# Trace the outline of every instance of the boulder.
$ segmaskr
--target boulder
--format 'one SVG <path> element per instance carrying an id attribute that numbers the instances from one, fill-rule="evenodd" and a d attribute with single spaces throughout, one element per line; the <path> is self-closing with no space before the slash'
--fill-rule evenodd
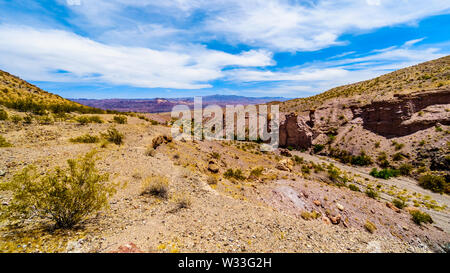
<path id="1" fill-rule="evenodd" d="M 281 159 L 276 166 L 277 169 L 284 171 L 292 171 L 294 165 L 292 161 L 293 160 L 287 159 Z"/>

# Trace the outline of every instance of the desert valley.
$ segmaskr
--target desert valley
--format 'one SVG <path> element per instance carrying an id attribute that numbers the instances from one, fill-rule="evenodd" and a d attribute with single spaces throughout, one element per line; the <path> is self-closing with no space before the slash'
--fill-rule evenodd
<path id="1" fill-rule="evenodd" d="M 0 252 L 348 252 L 449 252 L 450 245 L 450 55 L 442 58 L 409 67 L 369 80 L 339 87 L 311 97 L 272 102 L 280 106 L 280 148 L 270 152 L 260 151 L 260 141 L 175 140 L 171 135 L 172 120 L 168 107 L 165 113 L 147 113 L 129 109 L 121 112 L 111 109 L 92 108 L 47 92 L 6 72 L 0 72 Z M 59 203 L 61 195 L 72 201 Z"/>

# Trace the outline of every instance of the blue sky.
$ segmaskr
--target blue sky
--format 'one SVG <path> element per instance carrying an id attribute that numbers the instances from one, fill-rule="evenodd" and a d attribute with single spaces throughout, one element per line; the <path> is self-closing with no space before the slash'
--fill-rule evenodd
<path id="1" fill-rule="evenodd" d="M 68 98 L 128 98 L 183 97 L 197 95 L 226 94 L 257 96 L 305 97 L 319 93 L 340 85 L 368 79 L 401 68 L 448 55 L 450 51 L 450 0 L 306 0 L 172 0 L 161 1 L 139 0 L 0 0 L 0 68 L 33 83 L 46 90 Z"/>

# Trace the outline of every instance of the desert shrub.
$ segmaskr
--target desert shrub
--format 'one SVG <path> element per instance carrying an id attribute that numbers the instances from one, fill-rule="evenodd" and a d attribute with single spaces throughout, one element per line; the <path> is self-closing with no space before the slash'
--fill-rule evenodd
<path id="1" fill-rule="evenodd" d="M 31 124 L 33 119 L 33 116 L 31 114 L 27 114 L 23 119 L 24 123 L 27 124 Z"/>
<path id="2" fill-rule="evenodd" d="M 186 208 L 184 209 L 190 208 L 192 203 L 190 198 L 188 194 L 186 193 L 178 193 L 173 199 L 176 204 L 177 208 L 177 209 L 181 209 Z"/>
<path id="3" fill-rule="evenodd" d="M 79 116 L 75 119 L 79 124 L 84 125 L 90 123 L 103 123 L 103 120 L 98 116 L 86 116 L 82 115 L 84 116 Z"/>
<path id="4" fill-rule="evenodd" d="M 392 155 L 392 160 L 396 161 L 400 161 L 403 160 L 404 157 L 402 153 L 396 153 Z"/>
<path id="5" fill-rule="evenodd" d="M 349 185 L 348 186 L 348 187 L 350 190 L 360 192 L 360 191 L 359 187 L 355 186 L 357 185 L 351 184 Z"/>
<path id="6" fill-rule="evenodd" d="M 378 193 L 374 190 L 370 188 L 368 188 L 365 192 L 368 197 L 375 199 L 378 197 Z"/>
<path id="7" fill-rule="evenodd" d="M 0 135 L 0 147 L 12 147 L 12 144 L 7 141 L 4 137 Z"/>
<path id="8" fill-rule="evenodd" d="M 383 169 L 379 171 L 378 172 L 377 168 L 373 168 L 371 172 L 370 171 L 370 175 L 377 178 L 388 179 L 392 177 L 396 177 L 400 175 L 400 171 L 398 170 L 393 169 L 389 168 Z"/>
<path id="9" fill-rule="evenodd" d="M 313 149 L 314 153 L 318 153 L 322 151 L 325 147 L 324 145 L 320 144 L 315 144 L 313 147 Z"/>
<path id="10" fill-rule="evenodd" d="M 54 121 L 52 117 L 48 115 L 44 115 L 39 117 L 38 116 L 37 120 L 40 125 L 49 125 L 54 123 Z"/>
<path id="11" fill-rule="evenodd" d="M 422 212 L 418 210 L 414 210 L 410 212 L 412 219 L 417 225 L 421 225 L 423 223 L 428 223 L 432 224 L 433 222 L 433 221 L 430 215 L 424 212 Z"/>
<path id="12" fill-rule="evenodd" d="M 90 116 L 89 119 L 90 122 L 93 123 L 103 123 L 103 121 L 100 116 Z"/>
<path id="13" fill-rule="evenodd" d="M 168 199 L 169 187 L 169 181 L 166 177 L 158 175 L 152 177 L 145 180 L 143 186 L 142 195 L 149 195 L 157 197 L 164 199 Z"/>
<path id="14" fill-rule="evenodd" d="M 403 175 L 409 175 L 411 172 L 413 168 L 414 167 L 410 164 L 402 164 L 399 168 L 400 174 Z"/>
<path id="15" fill-rule="evenodd" d="M 366 220 L 366 222 L 364 226 L 367 231 L 373 234 L 375 232 L 377 228 L 376 228 L 375 224 L 368 220 Z"/>
<path id="16" fill-rule="evenodd" d="M 0 120 L 7 120 L 8 118 L 8 114 L 4 109 L 0 109 Z"/>
<path id="17" fill-rule="evenodd" d="M 264 171 L 263 167 L 255 167 L 257 168 L 253 168 L 250 173 L 250 176 L 258 177 L 262 175 L 263 169 Z"/>
<path id="18" fill-rule="evenodd" d="M 210 154 L 212 158 L 216 159 L 220 159 L 220 154 L 216 152 L 213 152 Z"/>
<path id="19" fill-rule="evenodd" d="M 394 205 L 395 206 L 400 209 L 404 209 L 402 208 L 406 207 L 406 202 L 404 200 L 398 199 L 394 199 L 392 202 Z"/>
<path id="20" fill-rule="evenodd" d="M 430 174 L 424 174 L 426 175 L 422 175 L 419 179 L 419 185 L 424 188 L 439 193 L 450 193 L 450 185 L 445 179 L 443 176 L 436 175 Z"/>
<path id="21" fill-rule="evenodd" d="M 124 135 L 121 133 L 115 128 L 109 128 L 106 133 L 101 135 L 106 139 L 106 140 L 113 143 L 117 145 L 121 145 L 123 143 Z"/>
<path id="22" fill-rule="evenodd" d="M 352 165 L 365 166 L 372 164 L 372 159 L 363 152 L 361 152 L 361 154 L 357 156 L 353 156 L 351 160 L 351 163 Z"/>
<path id="23" fill-rule="evenodd" d="M 395 141 L 393 141 L 392 144 L 395 148 L 396 151 L 401 150 L 404 146 L 404 144 L 402 143 L 398 143 Z"/>
<path id="24" fill-rule="evenodd" d="M 91 152 L 79 158 L 67 160 L 68 168 L 62 168 L 58 167 L 42 177 L 34 166 L 27 167 L 13 177 L 12 181 L 1 184 L 1 189 L 11 191 L 12 198 L 7 206 L 2 206 L 1 217 L 13 222 L 16 221 L 21 221 L 36 217 L 43 219 L 49 219 L 55 222 L 57 228 L 70 228 L 84 220 L 94 212 L 102 209 L 108 206 L 108 198 L 115 193 L 115 186 L 108 183 L 108 174 L 100 174 L 95 167 L 96 160 L 95 156 L 95 152 Z"/>
<path id="25" fill-rule="evenodd" d="M 293 158 L 294 163 L 298 164 L 302 164 L 304 162 L 304 158 L 302 157 L 300 157 L 296 155 L 294 155 Z"/>
<path id="26" fill-rule="evenodd" d="M 333 182 L 337 182 L 341 180 L 340 174 L 341 174 L 340 170 L 336 168 L 331 164 L 328 167 L 328 175 L 329 179 L 333 181 Z"/>
<path id="27" fill-rule="evenodd" d="M 302 173 L 309 174 L 310 174 L 311 170 L 310 169 L 307 165 L 302 165 L 301 169 Z"/>
<path id="28" fill-rule="evenodd" d="M 127 122 L 127 117 L 123 115 L 117 115 L 113 117 L 114 122 L 118 123 L 119 124 L 126 124 Z"/>
<path id="29" fill-rule="evenodd" d="M 21 120 L 22 122 L 22 117 L 18 115 L 12 115 L 11 118 L 10 118 L 13 123 L 18 124 Z"/>
<path id="30" fill-rule="evenodd" d="M 97 136 L 93 136 L 88 134 L 85 134 L 85 135 L 70 139 L 70 142 L 77 143 L 98 143 L 100 140 L 101 139 Z"/>
<path id="31" fill-rule="evenodd" d="M 234 170 L 233 169 L 229 169 L 224 173 L 224 177 L 227 178 L 233 178 L 239 180 L 243 180 L 245 179 L 245 175 L 244 177 L 242 170 L 238 169 Z"/>
<path id="32" fill-rule="evenodd" d="M 315 211 L 310 212 L 304 211 L 301 213 L 301 217 L 305 220 L 312 220 L 317 219 L 321 217 L 321 213 L 318 212 L 314 210 Z"/>
<path id="33" fill-rule="evenodd" d="M 85 116 L 80 116 L 76 118 L 75 119 L 79 124 L 84 125 L 89 123 L 90 121 L 89 117 Z"/>

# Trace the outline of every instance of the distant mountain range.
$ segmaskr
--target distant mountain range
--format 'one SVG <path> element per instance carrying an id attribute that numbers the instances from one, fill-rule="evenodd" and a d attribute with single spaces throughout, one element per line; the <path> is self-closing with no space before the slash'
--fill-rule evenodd
<path id="1" fill-rule="evenodd" d="M 152 113 L 170 112 L 175 105 L 186 105 L 193 109 L 194 103 L 194 97 L 187 97 L 185 98 L 165 98 L 143 99 L 69 99 L 71 100 L 87 106 L 89 106 L 107 110 L 113 110 L 125 112 L 131 111 L 135 112 Z M 236 105 L 240 104 L 242 105 L 261 104 L 276 101 L 285 101 L 288 99 L 281 97 L 250 97 L 231 95 L 213 95 L 209 96 L 203 96 L 202 99 L 203 107 L 210 105 L 218 105 L 222 107 L 229 105 Z"/>

